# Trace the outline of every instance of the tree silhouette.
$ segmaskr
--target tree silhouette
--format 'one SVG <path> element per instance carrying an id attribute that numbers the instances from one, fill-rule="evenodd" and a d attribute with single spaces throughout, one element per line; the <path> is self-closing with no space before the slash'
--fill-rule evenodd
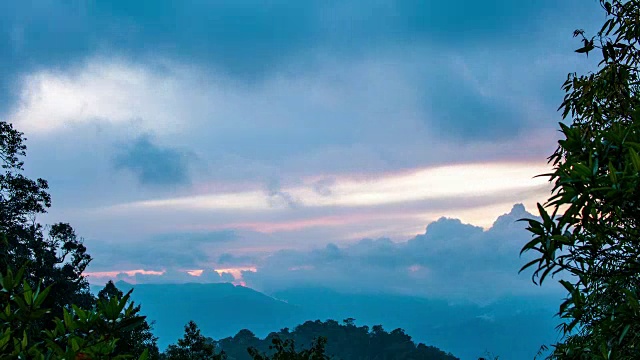
<path id="1" fill-rule="evenodd" d="M 355 325 L 355 319 L 349 318 L 341 324 L 334 320 L 320 321 L 308 321 L 298 326 L 292 331 L 287 328 L 270 334 L 263 340 L 254 337 L 253 333 L 247 330 L 242 330 L 235 336 L 219 340 L 215 343 L 223 350 L 230 359 L 242 360 L 295 359 L 320 359 L 331 358 L 347 360 L 382 359 L 453 360 L 458 358 L 435 347 L 422 344 L 415 344 L 410 337 L 401 329 L 396 329 L 390 332 L 385 331 L 382 326 L 378 325 L 372 327 Z M 247 338 L 255 344 L 250 349 L 248 355 L 246 350 Z"/>
<path id="2" fill-rule="evenodd" d="M 600 0 L 607 17 L 596 37 L 588 38 L 581 29 L 574 32 L 574 37 L 580 37 L 582 45 L 576 52 L 601 56 L 598 72 L 584 75 L 570 74 L 563 86 L 566 94 L 560 107 L 564 118 L 571 117 L 571 124 L 560 124 L 562 135 L 558 148 L 549 159 L 554 168 L 548 176 L 555 187 L 545 206 L 537 204 L 541 220 L 527 219 L 533 238 L 521 251 L 536 252 L 536 257 L 522 268 L 534 267 L 533 281 L 540 284 L 550 275 L 560 274 L 568 296 L 560 306 L 558 316 L 565 321 L 560 327 L 564 338 L 554 346 L 550 359 L 640 359 L 640 307 L 638 300 L 640 293 L 640 200 L 640 77 L 638 66 L 640 62 L 640 1 Z"/>
<path id="3" fill-rule="evenodd" d="M 227 358 L 223 353 L 216 354 L 215 349 L 215 344 L 202 335 L 200 330 L 194 321 L 190 321 L 184 328 L 185 332 L 183 338 L 179 339 L 177 344 L 169 345 L 165 354 L 165 358 L 168 360 L 222 360 Z"/>
<path id="4" fill-rule="evenodd" d="M 41 284 L 45 287 L 55 284 L 43 305 L 51 311 L 42 317 L 42 324 L 50 324 L 54 317 L 62 315 L 62 309 L 73 303 L 85 309 L 93 305 L 93 298 L 89 291 L 88 283 L 82 274 L 91 260 L 81 239 L 77 237 L 74 230 L 68 223 L 53 224 L 45 235 L 45 227 L 37 222 L 37 215 L 45 213 L 51 204 L 47 181 L 43 179 L 32 180 L 22 174 L 24 164 L 22 159 L 26 154 L 25 138 L 22 133 L 14 129 L 12 125 L 6 122 L 0 122 L 0 162 L 4 171 L 0 176 L 0 230 L 5 236 L 0 239 L 0 270 L 26 268 L 24 279 L 34 288 Z"/>
<path id="5" fill-rule="evenodd" d="M 146 350 L 151 360 L 159 358 L 159 350 L 157 346 L 157 339 L 151 331 L 152 327 L 145 319 L 136 326 L 129 329 L 123 329 L 115 335 L 120 339 L 116 344 L 114 354 L 130 354 L 137 357 L 141 355 Z M 98 295 L 98 299 L 107 301 L 114 298 L 120 300 L 124 297 L 123 292 L 116 287 L 113 281 L 109 281 L 104 288 L 99 291 Z M 132 315 L 139 316 L 141 307 L 140 305 L 136 305 L 131 301 L 128 302 L 133 306 Z"/>

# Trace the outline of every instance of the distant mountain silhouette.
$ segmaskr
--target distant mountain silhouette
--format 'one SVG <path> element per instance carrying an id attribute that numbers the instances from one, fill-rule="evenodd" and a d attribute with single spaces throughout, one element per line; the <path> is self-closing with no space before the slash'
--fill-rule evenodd
<path id="1" fill-rule="evenodd" d="M 403 328 L 415 341 L 435 346 L 459 357 L 463 360 L 476 360 L 487 351 L 499 355 L 501 359 L 531 359 L 538 352 L 540 345 L 548 343 L 556 339 L 555 327 L 558 319 L 553 317 L 556 311 L 559 300 L 553 297 L 508 297 L 486 306 L 481 306 L 470 303 L 451 304 L 446 301 L 410 296 L 386 294 L 347 294 L 323 288 L 310 288 L 294 288 L 274 293 L 274 297 L 299 306 L 309 311 L 307 319 L 343 319 L 349 317 L 355 318 L 358 324 L 367 325 L 382 324 L 386 329 Z"/>
<path id="2" fill-rule="evenodd" d="M 225 283 L 197 284 L 144 284 L 132 285 L 125 282 L 117 282 L 117 287 L 124 291 L 134 287 L 133 300 L 142 305 L 142 311 L 151 321 L 155 321 L 154 334 L 159 337 L 159 345 L 162 350 L 169 344 L 175 342 L 182 334 L 184 325 L 190 320 L 195 320 L 204 335 L 217 340 L 233 336 L 243 329 L 248 329 L 262 339 L 270 333 L 285 328 L 293 329 L 307 321 L 332 319 L 338 321 L 353 317 L 358 326 L 366 325 L 370 327 L 380 324 L 387 330 L 401 328 L 416 341 L 450 352 L 464 360 L 475 360 L 487 350 L 507 359 L 533 358 L 540 345 L 551 342 L 557 337 L 553 329 L 558 322 L 553 316 L 559 299 L 537 297 L 533 299 L 510 297 L 484 307 L 472 304 L 450 304 L 445 301 L 409 296 L 382 294 L 348 294 L 322 288 L 294 288 L 274 293 L 270 296 L 248 288 Z"/>
<path id="3" fill-rule="evenodd" d="M 159 345 L 161 350 L 182 336 L 184 325 L 190 320 L 194 320 L 206 336 L 218 339 L 237 333 L 241 329 L 249 329 L 258 334 L 265 334 L 283 327 L 295 325 L 304 318 L 302 308 L 288 304 L 246 287 L 238 286 L 228 283 L 201 284 L 197 283 L 179 284 L 140 284 L 134 285 L 120 281 L 115 286 L 124 291 L 134 288 L 132 299 L 137 303 L 142 305 L 142 313 L 146 314 L 151 321 L 155 321 L 153 333 L 159 337 Z"/>

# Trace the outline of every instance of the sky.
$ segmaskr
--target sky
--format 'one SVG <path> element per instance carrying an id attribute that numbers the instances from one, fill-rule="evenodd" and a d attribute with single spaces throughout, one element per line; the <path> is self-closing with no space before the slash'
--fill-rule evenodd
<path id="1" fill-rule="evenodd" d="M 596 64 L 572 51 L 580 45 L 571 35 L 576 28 L 594 29 L 605 17 L 596 0 L 393 1 L 389 0 L 295 1 L 289 0 L 179 1 L 3 1 L 0 5 L 0 119 L 13 123 L 28 139 L 27 175 L 49 180 L 54 207 L 41 220 L 48 223 L 63 221 L 73 225 L 94 258 L 86 274 L 95 284 L 114 278 L 135 282 L 210 282 L 231 281 L 265 291 L 310 284 L 355 291 L 383 291 L 484 301 L 492 297 L 541 291 L 516 270 L 525 262 L 517 254 L 529 236 L 517 219 L 533 215 L 536 203 L 545 201 L 550 189 L 547 179 L 533 176 L 549 171 L 545 159 L 555 150 L 563 83 L 568 73 L 592 71 Z"/>

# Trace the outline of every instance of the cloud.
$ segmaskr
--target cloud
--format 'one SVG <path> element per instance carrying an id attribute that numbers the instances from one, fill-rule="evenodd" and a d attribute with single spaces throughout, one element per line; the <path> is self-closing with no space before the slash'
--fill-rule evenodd
<path id="1" fill-rule="evenodd" d="M 112 209 L 116 210 L 166 208 L 199 209 L 206 211 L 230 209 L 253 211 L 267 210 L 274 207 L 285 208 L 295 208 L 299 206 L 320 208 L 338 207 L 357 207 L 380 206 L 393 204 L 462 197 L 479 196 L 507 192 L 517 192 L 542 186 L 547 183 L 547 179 L 533 178 L 536 174 L 544 173 L 549 167 L 545 164 L 517 163 L 486 163 L 484 164 L 462 164 L 434 167 L 404 172 L 387 174 L 383 176 L 344 177 L 334 180 L 331 185 L 324 185 L 325 189 L 320 194 L 316 180 L 311 180 L 284 190 L 279 182 L 273 182 L 268 186 L 266 199 L 254 190 L 232 193 L 217 193 L 165 199 L 152 200 L 119 205 Z"/>
<path id="2" fill-rule="evenodd" d="M 269 198 L 268 200 L 270 205 L 276 207 L 283 204 L 289 208 L 296 208 L 300 205 L 300 201 L 292 196 L 289 192 L 283 191 L 280 183 L 277 179 L 273 179 L 267 183 L 267 194 Z"/>
<path id="3" fill-rule="evenodd" d="M 218 258 L 216 262 L 219 265 L 229 267 L 243 267 L 252 266 L 256 263 L 258 259 L 256 257 L 244 255 L 236 255 L 229 253 L 222 253 Z"/>
<path id="4" fill-rule="evenodd" d="M 130 133 L 174 133 L 184 126 L 186 120 L 178 115 L 185 106 L 197 106 L 198 99 L 194 96 L 188 102 L 174 95 L 187 91 L 184 86 L 196 86 L 189 77 L 189 71 L 175 64 L 166 65 L 160 62 L 142 64 L 130 62 L 117 58 L 92 57 L 84 58 L 71 68 L 64 70 L 44 68 L 24 75 L 19 83 L 20 101 L 15 104 L 9 115 L 12 121 L 28 134 L 33 135 L 58 133 L 75 129 L 84 124 L 93 124 L 98 128 L 107 125 L 119 125 L 128 129 Z M 189 92 L 198 91 L 192 88 Z M 182 116 L 188 116 L 186 112 Z"/>
<path id="5" fill-rule="evenodd" d="M 474 3 L 411 0 L 400 2 L 385 0 L 366 1 L 360 0 L 317 2 L 274 1 L 267 4 L 256 0 L 188 3 L 168 1 L 138 1 L 116 0 L 106 5 L 99 2 L 41 2 L 37 8 L 18 1 L 0 3 L 0 42 L 5 50 L 0 60 L 0 75 L 9 75 L 39 67 L 53 67 L 62 68 L 96 52 L 117 53 L 135 58 L 150 58 L 167 55 L 222 68 L 228 73 L 247 81 L 255 81 L 266 73 L 282 71 L 293 57 L 305 57 L 312 49 L 323 48 L 329 51 L 356 56 L 364 50 L 402 43 L 413 45 L 435 42 L 452 46 L 468 45 L 483 46 L 489 38 L 494 42 L 503 43 L 514 38 L 532 38 L 531 33 L 540 27 L 539 20 L 563 16 L 564 20 L 581 19 L 595 12 L 596 4 L 583 5 L 576 0 L 569 1 L 560 5 L 550 0 L 515 5 L 509 0 L 495 0 L 478 5 Z"/>
<path id="6" fill-rule="evenodd" d="M 312 184 L 313 190 L 318 194 L 322 196 L 331 196 L 332 194 L 332 189 L 331 189 L 335 184 L 335 178 L 322 178 Z"/>
<path id="7" fill-rule="evenodd" d="M 257 267 L 257 271 L 243 274 L 248 285 L 268 292 L 299 286 L 320 286 L 350 292 L 368 292 L 399 293 L 436 298 L 482 302 L 491 301 L 506 295 L 527 295 L 541 290 L 532 284 L 528 275 L 517 273 L 529 255 L 519 258 L 519 251 L 530 236 L 525 229 L 525 224 L 516 222 L 519 218 L 532 217 L 521 204 L 516 204 L 508 214 L 500 216 L 488 230 L 464 223 L 456 219 L 442 218 L 430 224 L 424 233 L 404 242 L 394 242 L 388 239 L 365 239 L 349 245 L 339 246 L 330 244 L 325 247 L 309 251 L 279 251 L 270 256 Z M 556 291 L 557 287 L 552 284 L 542 291 Z"/>
<path id="8" fill-rule="evenodd" d="M 227 230 L 212 232 L 166 233 L 132 241 L 123 241 L 99 242 L 89 240 L 85 242 L 89 252 L 95 257 L 90 266 L 91 272 L 113 271 L 119 269 L 127 270 L 141 268 L 147 270 L 162 271 L 166 269 L 198 269 L 211 264 L 216 252 L 216 248 L 221 248 L 224 244 L 236 241 L 237 237 L 235 232 Z"/>
<path id="9" fill-rule="evenodd" d="M 252 251 L 241 245 L 231 250 L 224 246 L 245 240 L 235 238 L 234 232 L 225 232 L 195 235 L 183 234 L 157 236 L 154 242 L 148 241 L 146 247 L 128 246 L 120 252 L 117 247 L 110 248 L 111 256 L 103 256 L 108 252 L 103 250 L 97 267 L 92 266 L 94 280 L 119 276 L 135 282 L 208 282 L 233 281 L 269 293 L 296 287 L 324 287 L 340 291 L 360 293 L 391 293 L 458 301 L 488 303 L 504 296 L 527 296 L 546 294 L 558 295 L 559 287 L 551 280 L 541 289 L 530 282 L 530 272 L 518 273 L 521 266 L 531 259 L 531 254 L 519 255 L 519 251 L 531 236 L 525 229 L 526 223 L 516 221 L 522 218 L 536 218 L 520 204 L 515 204 L 510 212 L 498 217 L 487 230 L 452 218 L 441 218 L 429 224 L 424 233 L 403 241 L 394 241 L 388 238 L 367 238 L 344 244 L 330 242 L 321 247 L 283 249 L 276 241 L 270 241 L 276 248 L 265 251 Z M 117 271 L 113 269 L 134 269 L 134 264 L 143 264 L 144 270 Z M 112 270 L 101 274 L 95 270 Z"/>
<path id="10" fill-rule="evenodd" d="M 171 269 L 159 276 L 147 274 L 137 274 L 132 277 L 126 278 L 124 280 L 128 280 L 134 283 L 165 283 L 163 284 L 172 283 L 210 283 L 233 282 L 234 278 L 230 274 L 222 273 L 218 273 L 211 269 L 196 272 L 199 275 L 190 275 L 187 271 Z"/>
<path id="11" fill-rule="evenodd" d="M 135 139 L 132 144 L 125 149 L 115 157 L 114 162 L 116 169 L 123 170 L 127 170 L 135 174 L 141 183 L 147 185 L 158 185 L 162 186 L 171 185 L 185 185 L 191 183 L 189 166 L 193 156 L 188 152 L 168 147 L 163 147 L 153 143 L 150 135 L 142 135 Z"/>
<path id="12" fill-rule="evenodd" d="M 557 137 L 555 108 L 565 74 L 589 63 L 572 53 L 571 30 L 596 16 L 597 1 L 587 6 L 574 0 L 544 8 L 551 0 L 528 4 L 497 0 L 481 5 L 459 2 L 364 0 L 314 2 L 238 0 L 229 2 L 134 2 L 119 0 L 111 3 L 45 2 L 36 7 L 17 2 L 0 2 L 0 91 L 0 115 L 27 133 L 29 150 L 27 172 L 50 180 L 55 206 L 46 219 L 72 222 L 85 235 L 96 259 L 94 267 L 109 270 L 114 263 L 124 269 L 156 268 L 161 263 L 181 269 L 196 269 L 225 253 L 241 256 L 287 248 L 303 252 L 332 240 L 339 251 L 324 249 L 326 255 L 352 257 L 344 242 L 367 237 L 403 238 L 422 230 L 423 225 L 443 215 L 488 228 L 495 215 L 518 200 L 530 205 L 548 193 L 545 185 L 529 178 L 543 171 L 543 159 L 552 151 Z M 187 241 L 180 247 L 152 240 L 155 233 L 213 231 L 231 228 L 254 233 L 233 241 L 208 244 Z M 370 258 L 391 262 L 390 255 L 403 250 L 388 243 L 362 243 L 359 251 L 369 251 Z M 395 267 L 411 269 L 412 277 L 426 276 L 431 269 L 425 265 L 401 262 Z M 361 259 L 380 280 L 388 275 L 385 267 L 375 267 Z M 114 170 L 114 160 L 138 178 Z M 303 262 L 292 266 L 303 272 L 316 267 Z M 184 160 L 185 148 L 199 161 Z M 144 184 L 185 184 L 181 186 L 148 186 Z M 380 247 L 389 253 L 371 253 Z M 265 179 L 279 179 L 265 186 Z"/>
<path id="13" fill-rule="evenodd" d="M 510 104 L 499 97 L 495 97 L 484 93 L 463 77 L 459 71 L 446 71 L 430 76 L 426 81 L 424 101 L 426 109 L 431 115 L 428 119 L 435 132 L 452 139 L 461 138 L 476 140 L 500 139 L 518 134 L 527 125 L 518 113 L 517 109 L 511 108 Z M 457 64 L 458 69 L 461 64 Z"/>

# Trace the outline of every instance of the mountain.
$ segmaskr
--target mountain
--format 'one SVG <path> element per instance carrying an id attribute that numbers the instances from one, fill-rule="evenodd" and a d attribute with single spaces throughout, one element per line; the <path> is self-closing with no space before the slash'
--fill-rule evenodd
<path id="1" fill-rule="evenodd" d="M 217 339 L 237 333 L 241 329 L 250 329 L 257 334 L 267 334 L 272 331 L 299 323 L 304 317 L 300 307 L 283 302 L 246 287 L 238 286 L 228 283 L 219 283 L 201 284 L 197 283 L 177 284 L 140 284 L 134 285 L 124 282 L 119 282 L 115 285 L 124 292 L 134 287 L 132 298 L 137 304 L 141 304 L 141 312 L 148 316 L 149 321 L 155 321 L 153 333 L 159 337 L 158 345 L 162 350 L 182 336 L 185 324 L 193 319 L 205 335 Z"/>
<path id="2" fill-rule="evenodd" d="M 476 360 L 487 352 L 499 355 L 501 359 L 531 359 L 536 355 L 542 344 L 549 344 L 556 340 L 555 328 L 558 318 L 553 318 L 560 300 L 553 297 L 506 297 L 489 305 L 481 306 L 470 303 L 449 303 L 445 301 L 402 295 L 380 294 L 347 294 L 321 288 L 296 288 L 274 293 L 274 297 L 297 305 L 306 310 L 308 319 L 343 319 L 348 317 L 355 318 L 358 324 L 383 324 L 386 329 L 402 328 L 417 342 L 428 344 L 450 352 L 464 360 Z"/>
<path id="3" fill-rule="evenodd" d="M 557 320 L 553 315 L 557 309 L 558 299 L 539 297 L 531 298 L 509 297 L 485 306 L 468 303 L 453 304 L 443 301 L 410 296 L 383 294 L 349 294 L 321 288 L 294 288 L 267 295 L 245 287 L 228 284 L 145 284 L 133 285 L 119 281 L 116 286 L 124 291 L 134 287 L 133 300 L 142 305 L 142 311 L 151 321 L 155 321 L 154 332 L 159 338 L 159 345 L 162 350 L 182 336 L 184 325 L 190 320 L 194 320 L 200 327 L 204 335 L 217 339 L 222 339 L 238 333 L 242 329 L 248 329 L 262 339 L 270 333 L 285 328 L 293 328 L 309 320 L 323 320 L 332 319 L 340 322 L 344 319 L 353 318 L 358 326 L 366 325 L 370 327 L 381 324 L 387 332 L 400 327 L 417 342 L 435 346 L 464 360 L 476 360 L 488 351 L 505 359 L 533 359 L 541 344 L 549 344 L 555 340 Z"/>

